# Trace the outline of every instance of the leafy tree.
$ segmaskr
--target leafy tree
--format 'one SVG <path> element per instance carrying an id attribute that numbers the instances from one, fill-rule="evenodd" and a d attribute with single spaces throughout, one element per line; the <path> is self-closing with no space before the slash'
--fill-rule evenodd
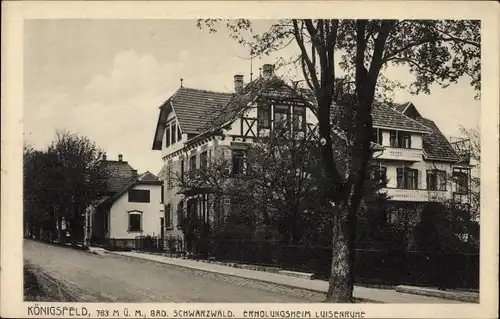
<path id="1" fill-rule="evenodd" d="M 444 88 L 465 75 L 471 77 L 471 84 L 479 94 L 480 84 L 480 22 L 467 20 L 318 20 L 306 19 L 280 20 L 272 24 L 269 30 L 248 40 L 244 32 L 252 29 L 251 21 L 244 19 L 228 20 L 226 24 L 234 39 L 251 47 L 252 55 L 266 54 L 278 50 L 294 42 L 300 50 L 297 59 L 302 68 L 305 81 L 315 97 L 321 144 L 320 157 L 326 181 L 323 186 L 331 205 L 333 257 L 327 297 L 328 302 L 352 302 L 356 217 L 362 200 L 364 183 L 366 179 L 368 165 L 372 156 L 371 144 L 372 121 L 371 110 L 379 86 L 383 84 L 381 75 L 389 65 L 406 66 L 414 76 L 409 86 L 412 93 L 429 93 L 431 84 L 436 83 Z M 350 109 L 352 116 L 349 127 L 351 143 L 347 171 L 343 172 L 339 169 L 332 150 L 330 111 L 333 102 L 345 109 Z M 207 26 L 211 32 L 217 32 L 216 20 L 198 20 L 199 27 Z M 340 71 L 344 72 L 344 76 L 338 76 Z"/>
<path id="2" fill-rule="evenodd" d="M 28 229 L 33 229 L 33 226 L 45 229 L 54 235 L 57 227 L 60 231 L 63 218 L 69 228 L 73 242 L 82 239 L 83 231 L 83 213 L 90 202 L 100 196 L 104 190 L 107 173 L 100 164 L 103 152 L 89 139 L 67 131 L 57 131 L 55 139 L 46 150 L 35 150 L 29 146 L 25 146 L 24 157 L 24 198 L 25 220 Z M 62 239 L 61 233 L 58 238 Z"/>

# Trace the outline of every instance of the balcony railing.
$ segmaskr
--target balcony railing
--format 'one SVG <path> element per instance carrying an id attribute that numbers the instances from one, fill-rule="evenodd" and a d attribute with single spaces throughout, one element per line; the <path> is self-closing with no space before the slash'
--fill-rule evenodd
<path id="1" fill-rule="evenodd" d="M 436 191 L 421 189 L 409 189 L 389 188 L 385 188 L 380 191 L 385 193 L 389 196 L 389 200 L 394 201 L 402 201 L 425 202 L 429 202 L 446 200 L 451 198 L 451 193 L 448 191 Z"/>
<path id="2" fill-rule="evenodd" d="M 394 160 L 417 161 L 421 161 L 422 159 L 422 150 L 420 149 L 395 148 L 392 147 L 385 147 L 385 149 L 382 154 L 377 158 L 381 159 Z"/>

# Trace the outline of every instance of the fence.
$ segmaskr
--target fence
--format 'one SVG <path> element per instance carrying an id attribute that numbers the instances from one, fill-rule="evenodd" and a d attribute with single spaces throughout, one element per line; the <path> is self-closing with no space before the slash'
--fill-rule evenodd
<path id="1" fill-rule="evenodd" d="M 163 240 L 160 235 L 156 236 L 139 236 L 135 237 L 134 246 L 136 250 L 152 252 L 166 252 L 172 256 L 176 256 L 185 253 L 186 249 L 183 238 L 179 236 L 166 236 Z"/>
<path id="2" fill-rule="evenodd" d="M 135 249 L 137 250 L 148 251 L 162 251 L 164 247 L 164 243 L 161 237 L 162 236 L 136 236 L 135 239 Z"/>
<path id="3" fill-rule="evenodd" d="M 356 281 L 360 281 L 390 285 L 404 284 L 445 288 L 458 288 L 479 289 L 479 254 L 391 251 L 369 250 L 357 249 L 354 268 Z M 303 246 L 285 245 L 275 241 L 227 240 L 219 240 L 209 239 L 209 255 L 218 260 L 233 261 L 237 262 L 270 266 L 277 266 L 284 269 L 314 273 L 321 278 L 329 278 L 332 256 L 332 249 L 328 247 Z"/>
<path id="4" fill-rule="evenodd" d="M 397 285 L 404 284 L 422 286 L 431 286 L 443 288 L 455 288 L 478 289 L 479 285 L 479 254 L 419 252 L 389 251 L 356 249 L 354 272 L 356 282 L 374 283 L 388 285 Z M 140 236 L 135 238 L 135 249 L 145 251 L 161 251 L 171 256 L 177 256 L 182 255 L 188 251 L 198 258 L 212 257 L 220 261 L 237 262 L 264 266 L 279 267 L 283 269 L 313 273 L 321 279 L 328 279 L 330 272 L 332 257 L 332 247 L 305 246 L 301 245 L 287 245 L 277 241 L 203 239 L 187 244 L 181 236 L 167 236 L 163 242 L 159 236 Z"/>

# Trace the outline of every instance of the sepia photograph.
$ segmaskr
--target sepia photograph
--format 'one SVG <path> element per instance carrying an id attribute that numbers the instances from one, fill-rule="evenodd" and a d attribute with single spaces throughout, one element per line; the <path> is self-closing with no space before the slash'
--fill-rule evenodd
<path id="1" fill-rule="evenodd" d="M 481 148 L 486 148 L 481 118 L 485 108 L 482 83 L 483 22 L 479 19 L 381 19 L 374 15 L 374 19 L 203 18 L 114 19 L 110 18 L 24 19 L 22 30 L 22 129 L 22 215 L 22 272 L 23 302 L 39 302 L 35 308 L 28 308 L 28 316 L 68 314 L 45 303 L 202 303 L 194 310 L 147 311 L 147 317 L 235 317 L 231 311 L 211 309 L 209 304 L 254 304 L 243 316 L 257 318 L 361 318 L 365 311 L 303 311 L 296 304 L 390 304 L 479 305 L 484 226 Z M 259 304 L 295 304 L 296 312 L 264 312 Z M 73 315 L 86 317 L 86 307 L 75 311 Z M 106 309 L 91 316 L 110 317 Z M 489 172 L 497 181 L 498 167 Z M 2 219 L 2 233 L 8 226 Z"/>

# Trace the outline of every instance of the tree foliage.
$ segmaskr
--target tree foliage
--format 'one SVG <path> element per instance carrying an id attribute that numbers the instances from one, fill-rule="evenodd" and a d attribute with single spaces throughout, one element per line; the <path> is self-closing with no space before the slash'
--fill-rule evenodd
<path id="1" fill-rule="evenodd" d="M 28 236 L 38 235 L 37 230 L 42 229 L 50 232 L 52 236 L 56 236 L 56 229 L 60 230 L 64 219 L 73 241 L 81 240 L 83 233 L 83 214 L 88 204 L 102 194 L 106 186 L 107 173 L 100 164 L 103 152 L 89 139 L 67 131 L 58 131 L 51 145 L 45 150 L 36 150 L 27 144 L 24 150 L 24 213 Z"/>
<path id="2" fill-rule="evenodd" d="M 471 77 L 471 85 L 479 92 L 480 86 L 480 22 L 467 20 L 328 20 L 325 19 L 280 20 L 272 24 L 268 31 L 248 39 L 243 33 L 252 29 L 251 21 L 243 19 L 225 21 L 226 25 L 234 39 L 245 45 L 249 45 L 253 55 L 268 54 L 295 42 L 298 48 L 298 58 L 307 87 L 312 91 L 317 103 L 316 114 L 318 118 L 321 143 L 320 156 L 324 175 L 329 181 L 323 185 L 331 202 L 331 216 L 333 223 L 333 257 L 327 301 L 352 302 L 355 235 L 357 216 L 363 194 L 363 189 L 371 157 L 372 107 L 383 71 L 390 65 L 407 66 L 414 77 L 408 88 L 414 93 L 429 93 L 433 83 L 446 87 L 466 74 Z M 339 169 L 332 150 L 330 110 L 333 103 L 352 110 L 349 129 L 351 143 L 348 170 L 344 175 Z M 211 32 L 216 32 L 218 20 L 198 20 L 199 27 L 207 26 Z"/>

